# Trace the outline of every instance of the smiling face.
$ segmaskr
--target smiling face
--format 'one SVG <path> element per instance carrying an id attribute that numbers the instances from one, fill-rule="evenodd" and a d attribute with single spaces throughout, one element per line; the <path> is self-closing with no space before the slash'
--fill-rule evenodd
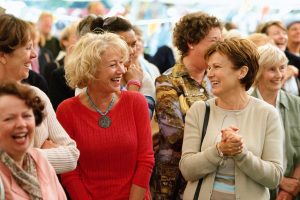
<path id="1" fill-rule="evenodd" d="M 273 39 L 276 45 L 277 46 L 282 50 L 284 51 L 286 49 L 287 43 L 288 38 L 286 30 L 285 30 L 280 27 L 276 25 L 273 25 L 269 27 L 267 31 L 268 36 Z"/>
<path id="2" fill-rule="evenodd" d="M 207 75 L 211 83 L 212 87 L 212 92 L 215 96 L 222 97 L 223 95 L 227 95 L 234 94 L 238 91 L 240 91 L 237 89 L 243 89 L 244 85 L 243 87 L 240 82 L 241 76 L 241 70 L 244 68 L 238 69 L 234 69 L 233 63 L 229 60 L 227 56 L 224 55 L 217 52 L 214 52 L 209 58 L 207 64 L 208 64 Z"/>
<path id="3" fill-rule="evenodd" d="M 264 91 L 273 92 L 277 93 L 281 88 L 283 84 L 284 76 L 285 78 L 286 68 L 287 68 L 285 63 L 280 63 L 282 64 L 278 64 L 275 66 L 268 66 L 263 69 L 260 77 L 258 80 L 258 87 L 260 91 Z"/>
<path id="4" fill-rule="evenodd" d="M 201 67 L 206 66 L 204 59 L 204 55 L 207 49 L 213 44 L 222 39 L 221 35 L 221 31 L 220 28 L 212 28 L 204 38 L 198 43 L 194 45 L 190 45 L 190 49 L 188 55 L 192 57 L 194 61 L 194 63 L 198 63 L 194 66 L 198 66 Z"/>
<path id="5" fill-rule="evenodd" d="M 300 22 L 299 24 L 298 22 L 293 24 L 289 27 L 288 32 L 288 40 L 292 43 L 300 43 Z"/>
<path id="6" fill-rule="evenodd" d="M 3 66 L 1 70 L 2 76 L 3 77 L 7 79 L 11 79 L 16 81 L 20 81 L 27 78 L 29 74 L 30 64 L 31 66 L 31 60 L 36 57 L 36 53 L 33 47 L 33 43 L 30 39 L 25 45 L 18 48 L 12 52 L 10 53 L 2 53 L 0 54 L 2 63 Z"/>
<path id="7" fill-rule="evenodd" d="M 0 96 L 0 149 L 4 150 L 9 156 L 16 160 L 24 156 L 26 152 L 30 146 L 34 137 L 34 133 L 35 123 L 34 117 L 32 109 L 28 108 L 24 101 L 15 96 L 9 95 Z"/>
<path id="8" fill-rule="evenodd" d="M 120 51 L 116 50 L 116 48 L 112 48 L 107 50 L 106 50 L 102 56 L 101 57 L 102 59 L 100 64 L 99 65 L 95 76 L 97 84 L 99 88 L 103 88 L 103 91 L 110 93 L 120 91 L 121 80 L 122 76 L 125 72 L 124 61 L 123 62 L 124 59 Z"/>

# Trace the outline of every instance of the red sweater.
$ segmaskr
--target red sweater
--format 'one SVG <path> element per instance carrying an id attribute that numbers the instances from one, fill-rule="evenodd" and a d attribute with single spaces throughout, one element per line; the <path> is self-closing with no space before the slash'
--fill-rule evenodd
<path id="1" fill-rule="evenodd" d="M 154 163 L 151 132 L 149 114 L 146 100 L 141 94 L 134 92 L 122 91 L 118 103 L 109 111 L 108 115 L 112 121 L 111 127 L 104 129 L 97 124 L 101 114 L 89 109 L 80 102 L 78 96 L 66 100 L 60 104 L 57 110 L 57 117 L 60 122 L 72 139 L 76 141 L 80 154 L 78 165 L 74 171 L 66 173 L 62 175 L 62 183 L 65 187 L 73 200 L 92 200 L 105 199 L 107 200 L 128 199 L 132 184 L 140 186 L 149 190 L 149 181 Z"/>

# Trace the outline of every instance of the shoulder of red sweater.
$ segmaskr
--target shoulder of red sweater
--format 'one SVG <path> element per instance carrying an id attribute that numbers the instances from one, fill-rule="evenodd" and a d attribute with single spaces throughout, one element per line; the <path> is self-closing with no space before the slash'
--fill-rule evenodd
<path id="1" fill-rule="evenodd" d="M 57 109 L 58 110 L 62 108 L 63 107 L 68 107 L 78 103 L 80 103 L 78 98 L 80 97 L 77 96 L 76 96 L 66 99 L 60 103 Z"/>
<path id="2" fill-rule="evenodd" d="M 139 92 L 135 91 L 122 91 L 122 95 L 127 96 L 125 97 L 130 97 L 137 98 L 144 97 L 144 95 Z"/>

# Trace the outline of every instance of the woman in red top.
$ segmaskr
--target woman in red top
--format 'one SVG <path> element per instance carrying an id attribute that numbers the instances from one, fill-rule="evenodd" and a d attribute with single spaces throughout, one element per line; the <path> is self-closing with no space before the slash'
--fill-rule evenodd
<path id="1" fill-rule="evenodd" d="M 80 154 L 79 162 L 77 168 L 73 171 L 62 175 L 62 182 L 72 199 L 84 200 L 113 199 L 150 199 L 149 182 L 154 162 L 152 146 L 150 123 L 149 115 L 146 98 L 137 92 L 124 91 L 120 91 L 120 83 L 122 76 L 125 72 L 124 63 L 128 58 L 128 47 L 125 41 L 121 39 L 118 35 L 112 33 L 96 34 L 88 33 L 80 39 L 67 59 L 65 68 L 68 84 L 73 88 L 78 87 L 80 88 L 87 87 L 87 91 L 67 100 L 60 104 L 57 110 L 57 116 L 60 122 L 70 135 L 77 143 Z"/>

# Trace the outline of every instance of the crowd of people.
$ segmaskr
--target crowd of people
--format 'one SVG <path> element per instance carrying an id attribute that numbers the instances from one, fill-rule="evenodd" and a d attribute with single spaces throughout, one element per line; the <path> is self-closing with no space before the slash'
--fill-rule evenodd
<path id="1" fill-rule="evenodd" d="M 91 14 L 67 26 L 58 39 L 51 34 L 53 15 L 44 11 L 35 24 L 5 13 L 0 14 L 0 199 L 91 200 L 106 199 L 153 200 L 231 200 L 235 199 L 248 200 L 300 200 L 300 88 L 299 84 L 300 54 L 300 21 L 293 21 L 286 25 L 280 21 L 271 21 L 259 24 L 255 33 L 242 38 L 235 25 L 233 31 L 216 17 L 200 11 L 186 14 L 176 22 L 173 31 L 173 45 L 178 51 L 178 58 L 174 60 L 172 48 L 160 47 L 156 57 L 167 59 L 171 65 L 157 66 L 158 61 L 145 56 L 142 31 L 125 17 L 119 16 L 103 17 L 104 8 L 93 2 L 89 7 Z"/>

